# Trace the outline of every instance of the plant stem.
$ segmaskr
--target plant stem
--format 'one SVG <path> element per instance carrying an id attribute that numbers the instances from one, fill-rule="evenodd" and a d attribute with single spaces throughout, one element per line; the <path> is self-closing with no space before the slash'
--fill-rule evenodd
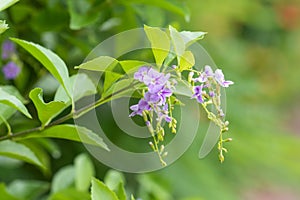
<path id="1" fill-rule="evenodd" d="M 9 124 L 4 120 L 2 119 L 6 125 L 10 134 L 0 137 L 0 141 L 15 138 L 29 134 L 35 132 L 41 131 L 49 128 L 55 125 L 61 124 L 62 123 L 70 119 L 74 118 L 78 118 L 92 110 L 101 105 L 105 103 L 112 97 L 115 95 L 119 94 L 133 88 L 133 87 L 137 85 L 137 83 L 131 83 L 130 85 L 115 92 L 105 97 L 101 98 L 95 102 L 88 105 L 76 111 L 72 111 L 68 114 L 62 117 L 43 127 L 41 126 L 26 130 L 18 132 L 14 134 L 12 134 Z"/>

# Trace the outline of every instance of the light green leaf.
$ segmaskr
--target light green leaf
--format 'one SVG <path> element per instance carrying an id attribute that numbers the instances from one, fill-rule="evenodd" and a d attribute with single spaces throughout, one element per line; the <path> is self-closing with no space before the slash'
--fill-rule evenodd
<path id="1" fill-rule="evenodd" d="M 87 192 L 83 192 L 79 191 L 74 188 L 66 188 L 66 189 L 58 191 L 57 193 L 51 195 L 48 199 L 49 200 L 89 200 L 91 199 L 89 194 Z"/>
<path id="2" fill-rule="evenodd" d="M 15 96 L 8 93 L 1 88 L 0 89 L 0 103 L 2 103 L 12 107 L 18 110 L 23 113 L 23 114 L 29 118 L 32 118 L 27 109 L 19 99 Z"/>
<path id="3" fill-rule="evenodd" d="M 39 118 L 42 124 L 42 126 L 44 126 L 50 123 L 51 120 L 63 111 L 66 106 L 67 105 L 63 102 L 58 101 L 54 101 L 47 103 L 44 102 L 43 97 L 43 90 L 40 88 L 36 88 L 32 90 L 29 95 L 30 98 L 33 102 L 36 108 L 38 115 Z"/>
<path id="4" fill-rule="evenodd" d="M 51 193 L 55 193 L 61 190 L 65 189 L 69 187 L 74 183 L 75 175 L 75 170 L 74 166 L 69 165 L 62 168 L 54 175 L 52 183 L 51 192 Z"/>
<path id="5" fill-rule="evenodd" d="M 181 56 L 179 65 L 179 69 L 180 71 L 187 70 L 191 68 L 195 65 L 195 59 L 193 53 L 190 51 L 185 51 L 183 55 Z"/>
<path id="6" fill-rule="evenodd" d="M 119 63 L 123 69 L 127 74 L 134 72 L 139 68 L 142 66 L 152 66 L 148 63 L 143 61 L 133 60 L 126 60 L 122 61 L 119 61 Z"/>
<path id="7" fill-rule="evenodd" d="M 95 174 L 95 171 L 94 166 L 90 158 L 85 154 L 81 154 L 75 158 L 75 185 L 77 190 L 82 191 L 86 191 L 89 189 L 91 182 L 92 178 Z"/>
<path id="8" fill-rule="evenodd" d="M 35 165 L 42 168 L 46 168 L 45 167 L 31 150 L 27 147 L 25 145 L 14 142 L 14 141 L 7 140 L 5 141 L 0 142 L 0 155 L 5 156 L 16 159 L 24 161 Z"/>
<path id="9" fill-rule="evenodd" d="M 104 86 L 103 88 L 104 92 L 112 86 L 113 84 L 114 83 L 124 75 L 117 73 L 109 71 L 106 71 L 105 74 Z"/>
<path id="10" fill-rule="evenodd" d="M 63 60 L 58 56 L 50 50 L 43 47 L 37 44 L 23 40 L 22 40 L 15 38 L 11 38 L 11 40 L 15 42 L 21 46 L 26 50 L 40 62 L 41 62 L 46 69 L 55 77 L 64 88 L 71 99 L 72 95 L 72 92 L 69 80 L 69 76 L 67 67 Z"/>
<path id="11" fill-rule="evenodd" d="M 134 196 L 132 194 L 131 196 L 131 200 L 135 200 Z"/>
<path id="12" fill-rule="evenodd" d="M 206 32 L 195 32 L 185 31 L 181 31 L 180 34 L 182 37 L 184 41 L 185 45 L 186 48 L 197 41 L 204 38 L 204 36 L 208 33 Z"/>
<path id="13" fill-rule="evenodd" d="M 33 180 L 14 180 L 14 181 L 10 183 L 8 187 L 8 191 L 15 196 L 21 199 L 36 199 L 41 195 L 47 191 L 49 189 L 50 185 L 48 182 Z"/>
<path id="14" fill-rule="evenodd" d="M 75 102 L 83 97 L 95 94 L 97 93 L 97 91 L 96 87 L 88 76 L 89 75 L 87 75 L 83 73 L 78 73 L 80 74 L 76 74 L 70 77 L 70 83 L 73 90 L 73 98 Z M 65 102 L 66 106 L 70 105 L 71 103 L 71 101 L 62 86 L 60 86 L 57 90 L 54 99 L 56 101 L 61 101 Z"/>
<path id="15" fill-rule="evenodd" d="M 2 116 L 5 120 L 9 119 L 16 111 L 13 107 L 0 103 L 0 112 Z M 18 98 L 23 104 L 27 102 L 26 101 L 19 92 L 14 86 L 10 86 L 6 85 L 8 86 L 0 86 L 0 88 L 4 90 L 6 92 Z M 3 121 L 0 117 L 0 126 L 3 122 Z"/>
<path id="16" fill-rule="evenodd" d="M 102 138 L 87 128 L 69 124 L 64 124 L 60 125 L 56 125 L 39 132 L 35 132 L 18 138 L 18 139 L 39 138 L 44 138 L 42 137 L 51 138 L 55 138 L 71 140 L 84 143 L 93 145 L 104 148 L 104 149 L 109 151 L 107 145 L 103 142 Z"/>
<path id="17" fill-rule="evenodd" d="M 92 5 L 91 1 L 81 0 L 75 0 L 77 1 L 72 0 L 68 0 L 68 8 L 70 15 L 70 28 L 74 30 L 77 30 L 94 23 L 98 20 L 101 14 L 102 13 L 98 10 L 101 7 Z"/>
<path id="18" fill-rule="evenodd" d="M 125 179 L 122 173 L 119 172 L 114 170 L 109 170 L 111 171 L 108 171 L 104 179 L 104 183 L 112 190 L 115 192 L 120 200 L 126 200 L 126 193 L 124 188 L 125 180 Z"/>
<path id="19" fill-rule="evenodd" d="M 100 181 L 95 178 L 92 179 L 91 196 L 92 200 L 119 200 L 116 194 L 107 187 L 104 183 Z"/>
<path id="20" fill-rule="evenodd" d="M 9 7 L 13 5 L 14 4 L 20 0 L 1 0 L 0 7 L 0 11 L 4 10 Z"/>
<path id="21" fill-rule="evenodd" d="M 183 39 L 180 34 L 176 29 L 171 26 L 169 26 L 170 35 L 172 43 L 174 50 L 175 53 L 177 57 L 178 63 L 180 63 L 180 57 L 184 54 L 185 50 L 185 44 Z"/>
<path id="22" fill-rule="evenodd" d="M 8 28 L 9 30 L 8 23 L 7 25 L 5 20 L 0 20 L 0 34 L 1 34 L 7 30 Z"/>
<path id="23" fill-rule="evenodd" d="M 114 58 L 107 56 L 101 56 L 86 62 L 80 65 L 75 67 L 75 69 L 84 69 L 88 70 L 104 72 L 105 71 L 111 69 L 117 65 L 118 63 L 118 61 Z"/>
<path id="24" fill-rule="evenodd" d="M 20 200 L 20 199 L 14 196 L 8 192 L 4 184 L 5 183 L 0 183 L 0 195 L 1 199 L 6 200 Z"/>
<path id="25" fill-rule="evenodd" d="M 160 67 L 165 59 L 168 55 L 170 48 L 170 41 L 166 33 L 158 28 L 156 27 L 151 27 L 144 25 L 144 29 L 147 36 L 151 44 L 152 51 L 154 55 L 156 62 L 156 64 Z"/>

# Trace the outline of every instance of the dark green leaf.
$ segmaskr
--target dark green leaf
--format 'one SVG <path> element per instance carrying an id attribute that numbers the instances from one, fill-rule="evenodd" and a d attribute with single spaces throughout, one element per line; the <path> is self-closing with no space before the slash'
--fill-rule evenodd
<path id="1" fill-rule="evenodd" d="M 72 92 L 69 80 L 69 76 L 67 67 L 63 60 L 58 56 L 50 50 L 43 47 L 37 44 L 23 40 L 22 40 L 15 38 L 10 39 L 15 42 L 21 46 L 37 59 L 37 60 L 41 62 L 46 69 L 60 82 L 68 94 L 68 95 L 71 99 L 72 95 Z"/>
<path id="2" fill-rule="evenodd" d="M 43 97 L 43 90 L 40 88 L 36 88 L 32 90 L 29 95 L 30 98 L 33 102 L 36 108 L 38 115 L 39 118 L 42 124 L 42 126 L 44 126 L 50 123 L 51 120 L 63 111 L 66 106 L 67 105 L 63 102 L 59 101 L 54 101 L 47 103 L 44 102 Z"/>
<path id="3" fill-rule="evenodd" d="M 75 158 L 75 185 L 77 190 L 82 191 L 88 191 L 89 188 L 91 183 L 92 178 L 95 174 L 95 170 L 92 162 L 90 158 L 85 154 L 81 154 Z"/>
<path id="4" fill-rule="evenodd" d="M 92 179 L 91 196 L 92 200 L 118 200 L 118 198 L 116 194 L 111 190 L 102 182 L 98 180 L 95 178 Z"/>
<path id="5" fill-rule="evenodd" d="M 7 140 L 5 141 L 0 142 L 0 155 L 6 156 L 12 158 L 18 159 L 35 165 L 42 168 L 46 168 L 45 167 L 31 150 L 27 147 L 25 145 L 14 142 L 14 141 Z"/>

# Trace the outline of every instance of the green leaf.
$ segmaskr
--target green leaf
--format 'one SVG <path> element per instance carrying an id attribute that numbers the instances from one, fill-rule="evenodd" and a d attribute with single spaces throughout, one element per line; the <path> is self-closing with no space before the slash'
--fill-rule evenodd
<path id="1" fill-rule="evenodd" d="M 70 15 L 70 28 L 74 30 L 77 30 L 94 23 L 98 20 L 101 14 L 99 10 L 100 6 L 96 6 L 92 5 L 91 1 L 81 0 L 72 1 L 74 0 L 68 0 L 68 8 Z"/>
<path id="2" fill-rule="evenodd" d="M 154 55 L 156 62 L 156 64 L 160 67 L 165 59 L 168 55 L 170 48 L 170 41 L 167 34 L 163 31 L 158 28 L 155 27 L 151 27 L 144 25 L 144 29 L 149 40 L 151 44 L 152 51 Z"/>
<path id="3" fill-rule="evenodd" d="M 195 32 L 185 31 L 181 31 L 180 34 L 184 41 L 185 45 L 186 48 L 197 41 L 204 38 L 204 36 L 208 33 L 206 32 Z"/>
<path id="4" fill-rule="evenodd" d="M 9 157 L 24 161 L 35 165 L 42 168 L 46 168 L 45 167 L 31 150 L 26 146 L 22 144 L 14 142 L 14 141 L 7 140 L 5 141 L 0 142 L 0 155 Z"/>
<path id="5" fill-rule="evenodd" d="M 83 63 L 80 65 L 75 67 L 75 69 L 84 69 L 88 70 L 97 71 L 103 72 L 113 68 L 114 67 L 118 64 L 118 61 L 114 58 L 107 56 L 101 56 L 84 63 Z"/>
<path id="6" fill-rule="evenodd" d="M 88 191 L 89 188 L 91 183 L 92 178 L 95 174 L 95 171 L 94 166 L 90 158 L 85 154 L 81 154 L 75 158 L 75 185 L 77 190 L 82 191 Z"/>
<path id="7" fill-rule="evenodd" d="M 2 103 L 12 107 L 18 110 L 23 113 L 23 114 L 29 118 L 32 118 L 27 109 L 21 101 L 15 96 L 8 93 L 1 88 L 0 89 L 0 103 Z"/>
<path id="8" fill-rule="evenodd" d="M 132 194 L 131 196 L 131 200 L 135 200 L 134 196 Z"/>
<path id="9" fill-rule="evenodd" d="M 0 103 L 0 112 L 2 117 L 6 120 L 10 118 L 16 111 L 13 107 Z M 22 103 L 26 103 L 26 101 L 19 92 L 14 86 L 0 86 L 0 88 L 4 90 L 6 92 L 18 98 Z M 1 118 L 0 117 L 0 126 L 3 122 Z"/>
<path id="10" fill-rule="evenodd" d="M 48 182 L 33 180 L 13 180 L 8 187 L 8 191 L 15 196 L 21 199 L 36 199 L 39 197 L 49 189 L 50 185 Z"/>
<path id="11" fill-rule="evenodd" d="M 133 60 L 125 60 L 123 61 L 119 61 L 119 63 L 123 69 L 127 74 L 135 72 L 136 70 L 142 66 L 148 65 L 146 66 L 152 66 L 148 63 L 143 61 Z"/>
<path id="12" fill-rule="evenodd" d="M 91 199 L 89 194 L 86 192 L 77 191 L 75 188 L 69 188 L 58 191 L 54 194 L 52 194 L 48 200 L 89 200 Z"/>
<path id="13" fill-rule="evenodd" d="M 7 30 L 8 28 L 9 30 L 8 23 L 7 25 L 5 20 L 0 20 L 0 34 L 1 34 Z"/>
<path id="14" fill-rule="evenodd" d="M 117 73 L 109 71 L 106 71 L 105 74 L 104 86 L 103 88 L 104 92 L 112 86 L 113 84 L 114 83 L 124 75 Z"/>
<path id="15" fill-rule="evenodd" d="M 42 124 L 42 126 L 44 126 L 50 123 L 51 120 L 63 111 L 66 106 L 67 105 L 63 102 L 59 101 L 54 101 L 47 103 L 44 102 L 43 97 L 43 90 L 40 88 L 36 88 L 32 90 L 29 95 L 30 99 L 32 100 L 34 104 L 38 114 L 38 116 Z"/>
<path id="16" fill-rule="evenodd" d="M 73 90 L 73 98 L 75 102 L 83 97 L 95 94 L 97 93 L 97 91 L 96 87 L 88 76 L 89 75 L 87 75 L 83 73 L 78 73 L 80 74 L 76 74 L 70 77 L 70 83 Z M 65 91 L 61 85 L 57 90 L 54 99 L 54 101 L 60 101 L 65 102 L 66 106 L 70 105 L 71 104 L 71 100 L 70 99 Z"/>
<path id="17" fill-rule="evenodd" d="M 74 183 L 75 177 L 75 170 L 74 166 L 70 165 L 69 166 L 65 166 L 62 168 L 54 175 L 52 183 L 51 192 L 51 193 L 55 193 L 61 190 L 65 189 L 69 187 Z"/>
<path id="18" fill-rule="evenodd" d="M 39 132 L 35 132 L 18 138 L 18 139 L 39 138 L 44 138 L 42 137 L 51 138 L 55 138 L 71 140 L 97 146 L 109 151 L 107 145 L 103 142 L 102 138 L 87 128 L 69 124 L 63 124 L 61 125 L 56 125 Z"/>
<path id="19" fill-rule="evenodd" d="M 1 0 L 0 7 L 0 11 L 4 10 L 9 7 L 13 5 L 14 4 L 20 0 Z"/>
<path id="20" fill-rule="evenodd" d="M 5 183 L 0 183 L 0 195 L 1 199 L 6 200 L 21 200 L 19 199 L 8 192 L 4 184 Z"/>
<path id="21" fill-rule="evenodd" d="M 195 65 L 195 59 L 193 53 L 190 51 L 185 51 L 183 55 L 181 56 L 179 65 L 179 69 L 180 71 L 187 70 L 191 68 Z"/>
<path id="22" fill-rule="evenodd" d="M 111 171 L 108 171 L 104 179 L 104 182 L 109 188 L 115 192 L 120 200 L 126 200 L 126 194 L 124 186 L 125 182 L 125 179 L 122 173 L 119 172 L 114 170 L 109 170 Z"/>
<path id="23" fill-rule="evenodd" d="M 107 187 L 104 183 L 100 181 L 95 178 L 92 179 L 91 196 L 92 200 L 119 200 L 116 194 Z"/>
<path id="24" fill-rule="evenodd" d="M 180 34 L 176 29 L 171 26 L 169 26 L 170 35 L 172 43 L 174 50 L 175 53 L 177 57 L 178 63 L 180 63 L 180 57 L 184 54 L 185 50 L 185 44 L 183 39 Z"/>
<path id="25" fill-rule="evenodd" d="M 26 50 L 40 62 L 41 62 L 46 69 L 55 77 L 64 88 L 71 99 L 72 96 L 72 92 L 70 84 L 68 70 L 66 65 L 62 59 L 50 50 L 43 47 L 37 44 L 23 40 L 22 40 L 15 38 L 11 38 L 11 40 L 15 42 L 21 46 Z"/>

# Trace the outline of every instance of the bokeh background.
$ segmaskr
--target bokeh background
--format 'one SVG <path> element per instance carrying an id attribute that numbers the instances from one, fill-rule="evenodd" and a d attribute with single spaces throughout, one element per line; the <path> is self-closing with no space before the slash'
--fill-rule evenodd
<path id="1" fill-rule="evenodd" d="M 72 74 L 77 73 L 72 67 L 81 63 L 91 50 L 99 43 L 110 36 L 131 28 L 141 27 L 145 24 L 152 26 L 166 27 L 170 24 L 180 30 L 204 31 L 209 33 L 200 43 L 208 52 L 214 60 L 218 67 L 222 68 L 227 78 L 234 81 L 235 85 L 227 90 L 227 118 L 231 122 L 229 134 L 233 141 L 227 145 L 229 152 L 223 165 L 218 162 L 216 149 L 202 160 L 198 160 L 198 152 L 209 122 L 203 118 L 197 138 L 189 149 L 178 161 L 162 170 L 145 174 L 125 174 L 127 181 L 127 189 L 144 200 L 167 200 L 172 199 L 189 200 L 222 199 L 289 200 L 300 199 L 300 77 L 300 2 L 295 0 L 255 0 L 229 0 L 219 1 L 189 0 L 185 1 L 165 0 L 140 1 L 134 0 L 81 0 L 77 1 L 51 0 L 22 0 L 4 12 L 0 13 L 0 17 L 7 20 L 11 28 L 1 36 L 1 42 L 11 37 L 16 37 L 41 44 L 51 49 L 65 60 Z M 18 49 L 23 71 L 15 80 L 6 80 L 1 71 L 0 84 L 14 84 L 26 98 L 32 86 L 44 87 L 46 98 L 51 99 L 56 88 L 57 84 L 40 64 L 21 49 Z M 31 179 L 51 181 L 51 175 L 45 176 L 30 165 L 1 162 L 0 167 L 0 180 L 8 184 L 17 179 Z M 55 140 L 62 155 L 51 159 L 52 174 L 62 167 L 71 163 L 76 155 L 86 151 L 82 145 L 70 142 Z M 98 178 L 102 179 L 108 168 L 94 159 Z M 16 127 L 20 126 L 19 121 L 12 118 L 11 123 Z M 106 121 L 107 126 L 113 126 L 113 122 Z M 107 112 L 105 105 L 100 111 Z M 27 124 L 31 127 L 38 124 Z"/>

